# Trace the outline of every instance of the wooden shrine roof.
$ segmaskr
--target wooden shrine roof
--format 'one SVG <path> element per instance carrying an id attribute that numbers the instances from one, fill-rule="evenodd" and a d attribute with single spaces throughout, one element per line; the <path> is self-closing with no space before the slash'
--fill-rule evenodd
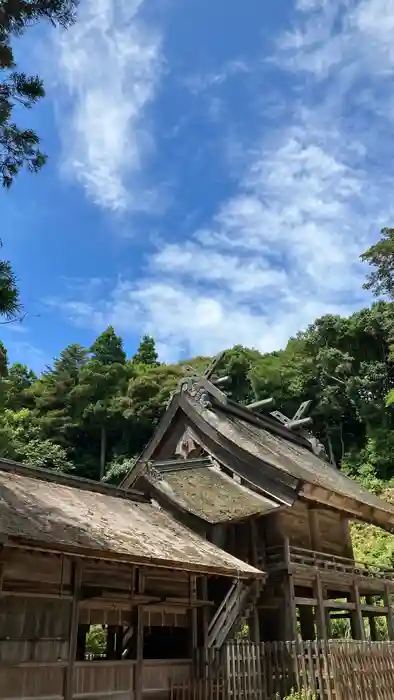
<path id="1" fill-rule="evenodd" d="M 378 509 L 393 516 L 394 523 L 394 506 L 371 493 L 354 480 L 348 477 L 335 467 L 315 455 L 312 451 L 301 445 L 278 436 L 262 425 L 261 427 L 219 410 L 214 411 L 198 407 L 197 409 L 208 423 L 225 436 L 237 440 L 237 444 L 266 463 L 275 467 L 282 472 L 297 479 L 300 484 L 310 484 L 317 487 L 321 487 L 340 496 L 348 497 L 369 507 Z"/>
<path id="2" fill-rule="evenodd" d="M 0 460 L 0 534 L 2 544 L 38 547 L 46 550 L 154 566 L 245 578 L 263 576 L 264 574 L 213 545 L 179 523 L 170 515 L 142 495 L 54 473 Z"/>
<path id="3" fill-rule="evenodd" d="M 238 491 L 235 482 L 201 472 L 193 476 L 193 470 L 178 473 L 169 480 L 167 473 L 154 484 L 154 490 L 160 490 L 180 506 L 212 522 L 217 522 L 266 513 L 277 504 L 291 506 L 299 496 L 330 507 L 338 508 L 359 519 L 379 525 L 394 533 L 394 506 L 364 489 L 359 483 L 347 477 L 329 463 L 315 454 L 311 443 L 304 435 L 293 432 L 270 416 L 258 415 L 220 396 L 220 392 L 205 383 L 203 401 L 200 387 L 175 393 L 153 438 L 123 483 L 123 488 L 140 483 L 140 477 L 152 481 L 145 467 L 150 460 L 154 461 L 165 435 L 166 444 L 172 425 L 183 423 L 197 444 L 221 465 L 240 477 L 247 487 L 231 507 L 232 496 Z M 213 480 L 218 506 L 215 510 L 214 497 L 204 486 Z M 256 500 L 256 493 L 266 498 L 260 509 Z"/>

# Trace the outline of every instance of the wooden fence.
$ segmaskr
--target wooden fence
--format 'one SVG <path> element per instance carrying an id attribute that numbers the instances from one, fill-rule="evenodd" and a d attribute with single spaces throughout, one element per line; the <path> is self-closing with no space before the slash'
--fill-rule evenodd
<path id="1" fill-rule="evenodd" d="M 265 643 L 259 645 L 247 642 L 232 643 L 226 646 L 220 654 L 214 650 L 199 655 L 196 666 L 197 670 L 194 678 L 171 686 L 170 700 L 282 700 L 295 696 L 297 700 L 394 700 L 394 642 L 331 642 Z"/>

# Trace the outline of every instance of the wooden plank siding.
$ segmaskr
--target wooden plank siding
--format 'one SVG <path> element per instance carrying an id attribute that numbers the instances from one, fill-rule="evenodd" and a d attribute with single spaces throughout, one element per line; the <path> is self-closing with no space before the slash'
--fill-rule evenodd
<path id="1" fill-rule="evenodd" d="M 146 700 L 163 692 L 168 694 L 171 682 L 191 676 L 193 644 L 197 647 L 196 614 L 199 610 L 209 617 L 213 601 L 200 600 L 202 594 L 207 595 L 206 577 L 182 571 L 173 571 L 151 567 L 135 569 L 131 566 L 94 560 L 83 560 L 19 549 L 9 551 L 5 557 L 3 589 L 0 593 L 0 700 L 130 700 L 139 698 Z M 79 624 L 86 632 L 91 624 L 101 624 L 124 629 L 137 622 L 139 640 L 135 658 L 88 660 L 77 660 L 76 649 Z M 143 631 L 161 627 L 185 630 L 185 658 L 172 658 L 170 635 L 167 643 L 169 659 L 144 658 Z M 137 589 L 132 587 L 136 572 L 139 583 Z"/>

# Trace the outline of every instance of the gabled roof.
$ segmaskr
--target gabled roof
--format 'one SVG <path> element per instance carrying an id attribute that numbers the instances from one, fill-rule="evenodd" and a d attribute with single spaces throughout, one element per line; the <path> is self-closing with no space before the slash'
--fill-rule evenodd
<path id="1" fill-rule="evenodd" d="M 262 572 L 226 553 L 179 523 L 170 515 L 142 495 L 40 469 L 25 467 L 16 463 L 0 460 L 0 531 L 2 544 L 10 546 L 19 545 L 53 551 L 133 563 L 244 578 L 265 576 Z"/>
<path id="2" fill-rule="evenodd" d="M 258 415 L 220 395 L 216 387 L 210 393 L 209 384 L 205 381 L 202 389 L 197 385 L 175 394 L 153 438 L 123 483 L 126 487 L 150 482 L 156 492 L 165 493 L 167 498 L 193 513 L 199 512 L 200 517 L 211 522 L 236 519 L 239 512 L 243 510 L 243 517 L 265 513 L 279 505 L 291 506 L 299 497 L 340 509 L 349 515 L 381 526 L 394 533 L 394 506 L 370 493 L 355 481 L 347 477 L 326 461 L 315 454 L 310 440 L 293 432 L 270 416 Z M 165 445 L 172 444 L 168 437 L 174 424 L 183 426 L 198 444 L 222 467 L 231 471 L 241 479 L 244 486 L 242 494 L 243 504 L 235 499 L 231 513 L 225 514 L 237 489 L 235 482 L 216 475 L 207 477 L 205 472 L 193 475 L 193 471 L 181 472 L 171 479 L 164 473 L 158 481 L 149 476 L 146 466 L 149 460 L 168 458 Z M 203 505 L 204 483 L 209 479 L 220 505 L 215 513 L 211 503 L 216 499 L 212 490 Z M 264 497 L 266 502 L 258 504 L 256 494 Z M 222 510 L 220 503 L 226 503 Z"/>

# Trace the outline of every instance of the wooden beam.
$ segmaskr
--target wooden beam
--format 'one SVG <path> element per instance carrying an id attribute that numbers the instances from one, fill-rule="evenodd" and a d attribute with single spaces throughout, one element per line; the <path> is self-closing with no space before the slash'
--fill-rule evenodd
<path id="1" fill-rule="evenodd" d="M 372 604 L 361 604 L 360 606 L 362 612 L 367 614 L 368 617 L 384 616 L 387 612 L 387 607 L 380 606 Z M 372 596 L 366 596 L 367 601 Z"/>
<path id="2" fill-rule="evenodd" d="M 295 597 L 295 604 L 301 606 L 307 606 L 316 607 L 317 605 L 317 598 L 299 597 Z"/>
<path id="3" fill-rule="evenodd" d="M 272 407 L 274 403 L 274 399 L 272 397 L 257 401 L 256 401 L 246 405 L 246 408 L 251 411 L 258 411 L 263 409 Z"/>
<path id="4" fill-rule="evenodd" d="M 325 601 L 324 602 L 324 607 L 330 610 L 342 610 L 355 611 L 356 609 L 356 604 L 353 602 L 346 602 L 334 600 L 327 600 Z"/>
<path id="5" fill-rule="evenodd" d="M 307 426 L 312 424 L 312 422 L 313 422 L 311 417 L 306 417 L 296 420 L 290 420 L 285 424 L 288 429 L 291 430 L 296 429 Z"/>
<path id="6" fill-rule="evenodd" d="M 298 420 L 304 417 L 306 412 L 308 411 L 312 403 L 311 399 L 306 401 L 302 402 L 292 419 L 293 421 Z"/>
<path id="7" fill-rule="evenodd" d="M 78 637 L 79 607 L 80 594 L 82 577 L 82 563 L 78 560 L 73 563 L 73 595 L 71 605 L 70 618 L 69 637 L 68 660 L 67 666 L 65 671 L 64 700 L 72 700 L 74 692 L 74 674 L 77 651 Z"/>
<path id="8" fill-rule="evenodd" d="M 212 384 L 213 384 L 216 386 L 220 386 L 224 385 L 230 380 L 230 376 L 228 375 L 225 376 L 213 379 L 211 379 Z"/>

